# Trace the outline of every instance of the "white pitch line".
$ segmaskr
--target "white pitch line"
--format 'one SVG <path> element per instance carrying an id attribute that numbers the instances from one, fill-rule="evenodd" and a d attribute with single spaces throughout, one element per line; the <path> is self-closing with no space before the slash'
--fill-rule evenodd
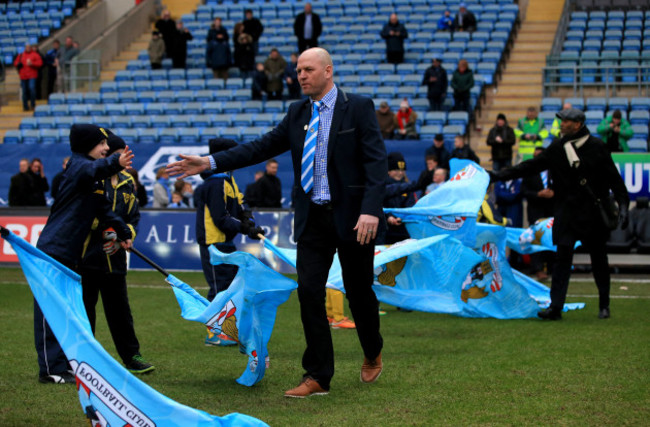
<path id="1" fill-rule="evenodd" d="M 650 278 L 648 279 L 611 279 L 612 283 L 639 283 L 641 284 L 650 283 Z M 594 279 L 592 278 L 571 278 L 570 281 L 571 282 L 590 283 L 588 282 L 594 283 Z"/>
<path id="2" fill-rule="evenodd" d="M 650 296 L 646 295 L 647 296 L 631 295 L 610 295 L 610 299 L 650 299 Z M 595 294 L 590 294 L 586 295 L 582 294 L 570 294 L 566 296 L 568 297 L 581 298 L 599 298 L 599 296 Z"/>
<path id="3" fill-rule="evenodd" d="M 171 285 L 165 286 L 150 285 L 140 284 L 135 284 L 127 283 L 128 288 L 129 287 L 143 289 L 159 289 L 166 290 L 171 288 Z M 9 281 L 0 281 L 0 285 L 18 284 L 19 285 L 27 285 L 27 282 Z M 207 286 L 191 286 L 196 290 L 207 290 L 210 288 Z"/>

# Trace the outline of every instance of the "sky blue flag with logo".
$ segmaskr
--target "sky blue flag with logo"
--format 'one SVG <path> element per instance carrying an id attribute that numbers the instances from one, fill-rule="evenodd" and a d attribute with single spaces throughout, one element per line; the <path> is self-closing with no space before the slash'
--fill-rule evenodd
<path id="1" fill-rule="evenodd" d="M 451 159 L 450 163 L 451 171 L 451 178 L 432 192 L 420 199 L 413 207 L 384 209 L 386 213 L 390 213 L 402 219 L 406 226 L 410 236 L 417 239 L 443 234 L 451 234 L 468 246 L 472 247 L 475 239 L 476 231 L 476 219 L 489 183 L 489 176 L 485 170 L 470 160 Z"/>
<path id="2" fill-rule="evenodd" d="M 278 306 L 286 302 L 293 290 L 297 288 L 296 282 L 269 268 L 253 255 L 243 252 L 225 254 L 210 246 L 210 262 L 215 265 L 223 263 L 235 265 L 239 267 L 235 278 L 228 289 L 217 294 L 211 303 L 189 286 L 172 275 L 168 276 L 167 280 L 172 286 L 181 310 L 181 316 L 185 319 L 203 323 L 215 334 L 223 333 L 239 343 L 241 352 L 248 355 L 248 365 L 236 382 L 250 387 L 262 379 L 269 362 L 269 357 L 267 347 L 274 325 Z"/>
<path id="3" fill-rule="evenodd" d="M 557 251 L 557 247 L 553 243 L 553 234 L 552 230 L 554 219 L 555 218 L 551 217 L 537 220 L 533 225 L 525 229 L 519 228 L 507 227 L 507 238 L 506 243 L 509 248 L 521 254 L 528 254 L 545 251 Z M 582 243 L 578 241 L 575 245 L 575 248 L 579 247 Z"/>
<path id="4" fill-rule="evenodd" d="M 44 315 L 70 362 L 76 377 L 78 394 L 83 411 L 92 425 L 116 426 L 267 426 L 264 422 L 249 416 L 235 413 L 220 417 L 180 404 L 161 394 L 134 376 L 112 358 L 94 338 L 83 303 L 80 276 L 15 235 L 10 233 L 2 236 L 10 243 L 17 254 L 25 276 Z"/>

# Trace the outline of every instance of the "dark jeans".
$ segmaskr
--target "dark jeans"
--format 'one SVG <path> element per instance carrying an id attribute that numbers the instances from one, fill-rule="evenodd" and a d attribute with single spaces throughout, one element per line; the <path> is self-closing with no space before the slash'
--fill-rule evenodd
<path id="1" fill-rule="evenodd" d="M 36 93 L 36 78 L 30 79 L 21 80 L 22 95 L 23 109 L 27 111 L 31 105 L 32 111 L 35 107 Z"/>
<path id="2" fill-rule="evenodd" d="M 298 296 L 300 301 L 301 317 L 307 346 L 302 359 L 302 364 L 305 371 L 304 377 L 312 377 L 327 391 L 330 386 L 330 381 L 334 374 L 334 360 L 332 340 L 325 307 L 326 292 L 325 287 L 330 267 L 337 249 L 342 269 L 342 276 L 350 309 L 357 328 L 357 333 L 365 356 L 373 361 L 380 353 L 383 345 L 380 329 L 377 297 L 372 289 L 373 275 L 374 243 L 362 246 L 355 241 L 343 241 L 338 238 L 331 208 L 311 204 L 306 227 L 297 245 Z"/>
<path id="3" fill-rule="evenodd" d="M 57 68 L 52 66 L 48 68 L 48 73 L 47 94 L 48 96 L 54 92 L 54 90 L 57 78 Z"/>
<path id="4" fill-rule="evenodd" d="M 470 112 L 469 107 L 470 109 L 470 96 L 469 92 L 465 92 L 461 93 L 454 93 L 454 104 L 453 111 L 465 111 Z"/>
<path id="5" fill-rule="evenodd" d="M 599 292 L 599 305 L 600 309 L 609 308 L 610 274 L 606 246 L 607 239 L 600 236 L 585 236 L 575 237 L 574 242 L 579 239 L 590 254 L 593 275 Z M 571 272 L 574 249 L 574 244 L 564 245 L 557 245 L 557 250 L 553 272 L 551 287 L 551 308 L 558 311 L 562 310 L 566 299 Z"/>
<path id="6" fill-rule="evenodd" d="M 304 50 L 315 47 L 318 47 L 318 38 L 306 39 L 299 38 L 298 41 L 298 50 L 301 54 Z"/>
<path id="7" fill-rule="evenodd" d="M 125 364 L 129 363 L 133 357 L 139 353 L 139 343 L 136 336 L 127 291 L 126 276 L 122 274 L 112 274 L 99 271 L 87 271 L 82 274 L 83 301 L 89 319 L 93 334 L 95 333 L 96 317 L 96 306 L 100 292 L 101 294 L 106 320 L 118 354 Z"/>
<path id="8" fill-rule="evenodd" d="M 208 290 L 207 300 L 212 301 L 218 293 L 228 289 L 235 277 L 238 271 L 238 267 L 234 265 L 222 264 L 216 265 L 210 264 L 209 246 L 204 245 L 200 245 L 200 253 L 203 272 L 210 289 Z M 224 253 L 232 253 L 236 251 L 236 246 L 232 243 L 215 244 L 216 249 Z"/>
<path id="9" fill-rule="evenodd" d="M 446 97 L 442 94 L 436 97 L 428 97 L 429 102 L 431 111 L 443 111 L 443 107 L 445 98 Z"/>
<path id="10" fill-rule="evenodd" d="M 388 63 L 395 64 L 399 64 L 403 62 L 404 58 L 404 51 L 387 51 L 386 53 L 387 61 Z"/>
<path id="11" fill-rule="evenodd" d="M 34 327 L 35 347 L 37 352 L 39 368 L 39 376 L 52 375 L 59 375 L 66 372 L 70 367 L 67 358 L 45 318 L 36 300 L 34 298 Z M 60 259 L 53 257 L 70 269 L 74 266 Z"/>
<path id="12" fill-rule="evenodd" d="M 497 172 L 498 171 L 507 167 L 513 166 L 512 165 L 512 159 L 507 159 L 505 160 L 493 160 L 493 171 Z"/>

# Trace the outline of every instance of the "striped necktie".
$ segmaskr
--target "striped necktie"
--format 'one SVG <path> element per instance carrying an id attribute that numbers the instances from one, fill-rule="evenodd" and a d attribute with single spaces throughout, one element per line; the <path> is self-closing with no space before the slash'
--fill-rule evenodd
<path id="1" fill-rule="evenodd" d="M 315 152 L 317 143 L 319 122 L 319 112 L 322 102 L 318 101 L 314 101 L 312 115 L 305 139 L 301 164 L 301 186 L 307 194 L 313 187 L 313 172 Z"/>
<path id="2" fill-rule="evenodd" d="M 545 189 L 548 188 L 548 171 L 544 171 L 540 173 L 543 185 L 544 190 Z"/>

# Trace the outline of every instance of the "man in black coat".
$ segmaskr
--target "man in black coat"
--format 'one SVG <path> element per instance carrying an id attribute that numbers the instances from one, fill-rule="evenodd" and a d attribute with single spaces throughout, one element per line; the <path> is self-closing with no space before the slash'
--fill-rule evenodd
<path id="1" fill-rule="evenodd" d="M 430 111 L 442 111 L 444 100 L 445 100 L 448 86 L 448 78 L 446 70 L 441 65 L 441 58 L 434 58 L 432 61 L 432 66 L 426 69 L 423 77 L 422 84 L 428 87 L 427 95 L 430 105 Z"/>
<path id="2" fill-rule="evenodd" d="M 259 54 L 259 39 L 262 34 L 264 30 L 264 26 L 259 19 L 254 17 L 252 9 L 245 9 L 245 18 L 243 21 L 244 29 L 244 33 L 248 34 L 252 37 L 253 41 L 253 46 L 255 55 Z"/>
<path id="3" fill-rule="evenodd" d="M 466 4 L 462 1 L 459 5 L 459 10 L 454 19 L 453 23 L 453 27 L 454 31 L 465 31 L 472 32 L 476 30 L 477 25 L 477 21 L 475 15 L 466 8 Z"/>
<path id="4" fill-rule="evenodd" d="M 165 52 L 167 57 L 170 58 L 172 55 L 174 47 L 174 40 L 177 34 L 177 27 L 175 21 L 171 18 L 171 14 L 169 10 L 165 9 L 161 14 L 161 18 L 156 21 L 155 27 L 162 37 L 165 45 Z"/>
<path id="5" fill-rule="evenodd" d="M 514 131 L 508 124 L 506 117 L 503 113 L 499 113 L 494 127 L 489 132 L 486 143 L 491 147 L 491 155 L 493 163 L 493 170 L 498 171 L 505 167 L 510 167 L 512 164 L 512 148 L 516 142 Z"/>
<path id="6" fill-rule="evenodd" d="M 386 40 L 386 57 L 388 63 L 399 64 L 403 62 L 404 58 L 404 40 L 408 37 L 408 33 L 405 27 L 398 19 L 397 14 L 393 13 L 390 16 L 389 21 L 384 26 L 380 34 L 382 38 Z"/>
<path id="7" fill-rule="evenodd" d="M 306 49 L 318 46 L 318 39 L 322 32 L 322 24 L 319 15 L 312 12 L 312 7 L 310 3 L 305 3 L 304 12 L 297 15 L 294 22 L 294 33 L 298 40 L 298 50 L 301 54 Z"/>
<path id="8" fill-rule="evenodd" d="M 32 206 L 32 196 L 33 181 L 32 176 L 29 170 L 29 163 L 28 159 L 24 158 L 19 161 L 19 171 L 20 172 L 11 177 L 9 190 L 8 201 L 10 207 L 23 206 Z"/>
<path id="9" fill-rule="evenodd" d="M 584 125 L 585 114 L 576 108 L 560 111 L 556 116 L 562 121 L 560 138 L 555 140 L 545 151 L 533 158 L 513 167 L 490 173 L 493 180 L 507 180 L 537 174 L 548 169 L 553 177 L 555 204 L 553 231 L 553 242 L 557 247 L 556 262 L 553 272 L 551 288 L 551 305 L 537 314 L 540 318 L 554 320 L 561 319 L 570 277 L 575 242 L 580 240 L 590 254 L 593 274 L 599 291 L 599 318 L 608 318 L 610 314 L 609 303 L 610 275 L 606 248 L 609 232 L 601 215 L 596 200 L 608 200 L 610 188 L 619 207 L 619 223 L 623 228 L 627 228 L 629 197 L 625 185 L 603 141 L 590 135 L 588 128 Z"/>
<path id="10" fill-rule="evenodd" d="M 282 208 L 282 185 L 280 180 L 277 176 L 278 167 L 278 163 L 275 159 L 271 159 L 266 162 L 265 174 L 256 182 L 258 197 L 256 207 L 263 208 Z"/>
<path id="11" fill-rule="evenodd" d="M 295 197 L 294 237 L 297 242 L 298 295 L 301 307 L 301 315 L 307 346 L 302 362 L 305 373 L 299 386 L 284 393 L 286 397 L 305 397 L 317 394 L 327 394 L 334 371 L 333 346 L 325 308 L 325 286 L 334 255 L 338 249 L 344 284 L 365 358 L 361 368 L 361 380 L 365 383 L 375 382 L 382 370 L 381 350 L 383 342 L 379 329 L 379 305 L 372 288 L 375 237 L 385 226 L 382 204 L 385 190 L 384 183 L 387 172 L 386 150 L 377 123 L 372 100 L 343 92 L 334 85 L 332 60 L 328 52 L 320 47 L 304 51 L 298 61 L 297 71 L 303 94 L 310 98 L 291 103 L 285 118 L 273 130 L 256 140 L 208 157 L 179 155 L 182 160 L 167 166 L 171 174 L 193 175 L 208 169 L 232 170 L 258 163 L 287 151 L 291 152 L 294 167 Z"/>
<path id="12" fill-rule="evenodd" d="M 446 149 L 444 141 L 444 136 L 441 134 L 436 134 L 434 137 L 433 143 L 430 147 L 425 150 L 425 156 L 432 155 L 436 157 L 439 167 L 449 170 L 449 161 L 451 156 L 448 150 Z"/>
<path id="13" fill-rule="evenodd" d="M 176 33 L 174 37 L 172 37 L 173 49 L 172 57 L 173 67 L 174 68 L 186 69 L 187 49 L 187 42 L 194 39 L 189 29 L 184 27 L 183 23 L 180 20 L 177 24 Z"/>

